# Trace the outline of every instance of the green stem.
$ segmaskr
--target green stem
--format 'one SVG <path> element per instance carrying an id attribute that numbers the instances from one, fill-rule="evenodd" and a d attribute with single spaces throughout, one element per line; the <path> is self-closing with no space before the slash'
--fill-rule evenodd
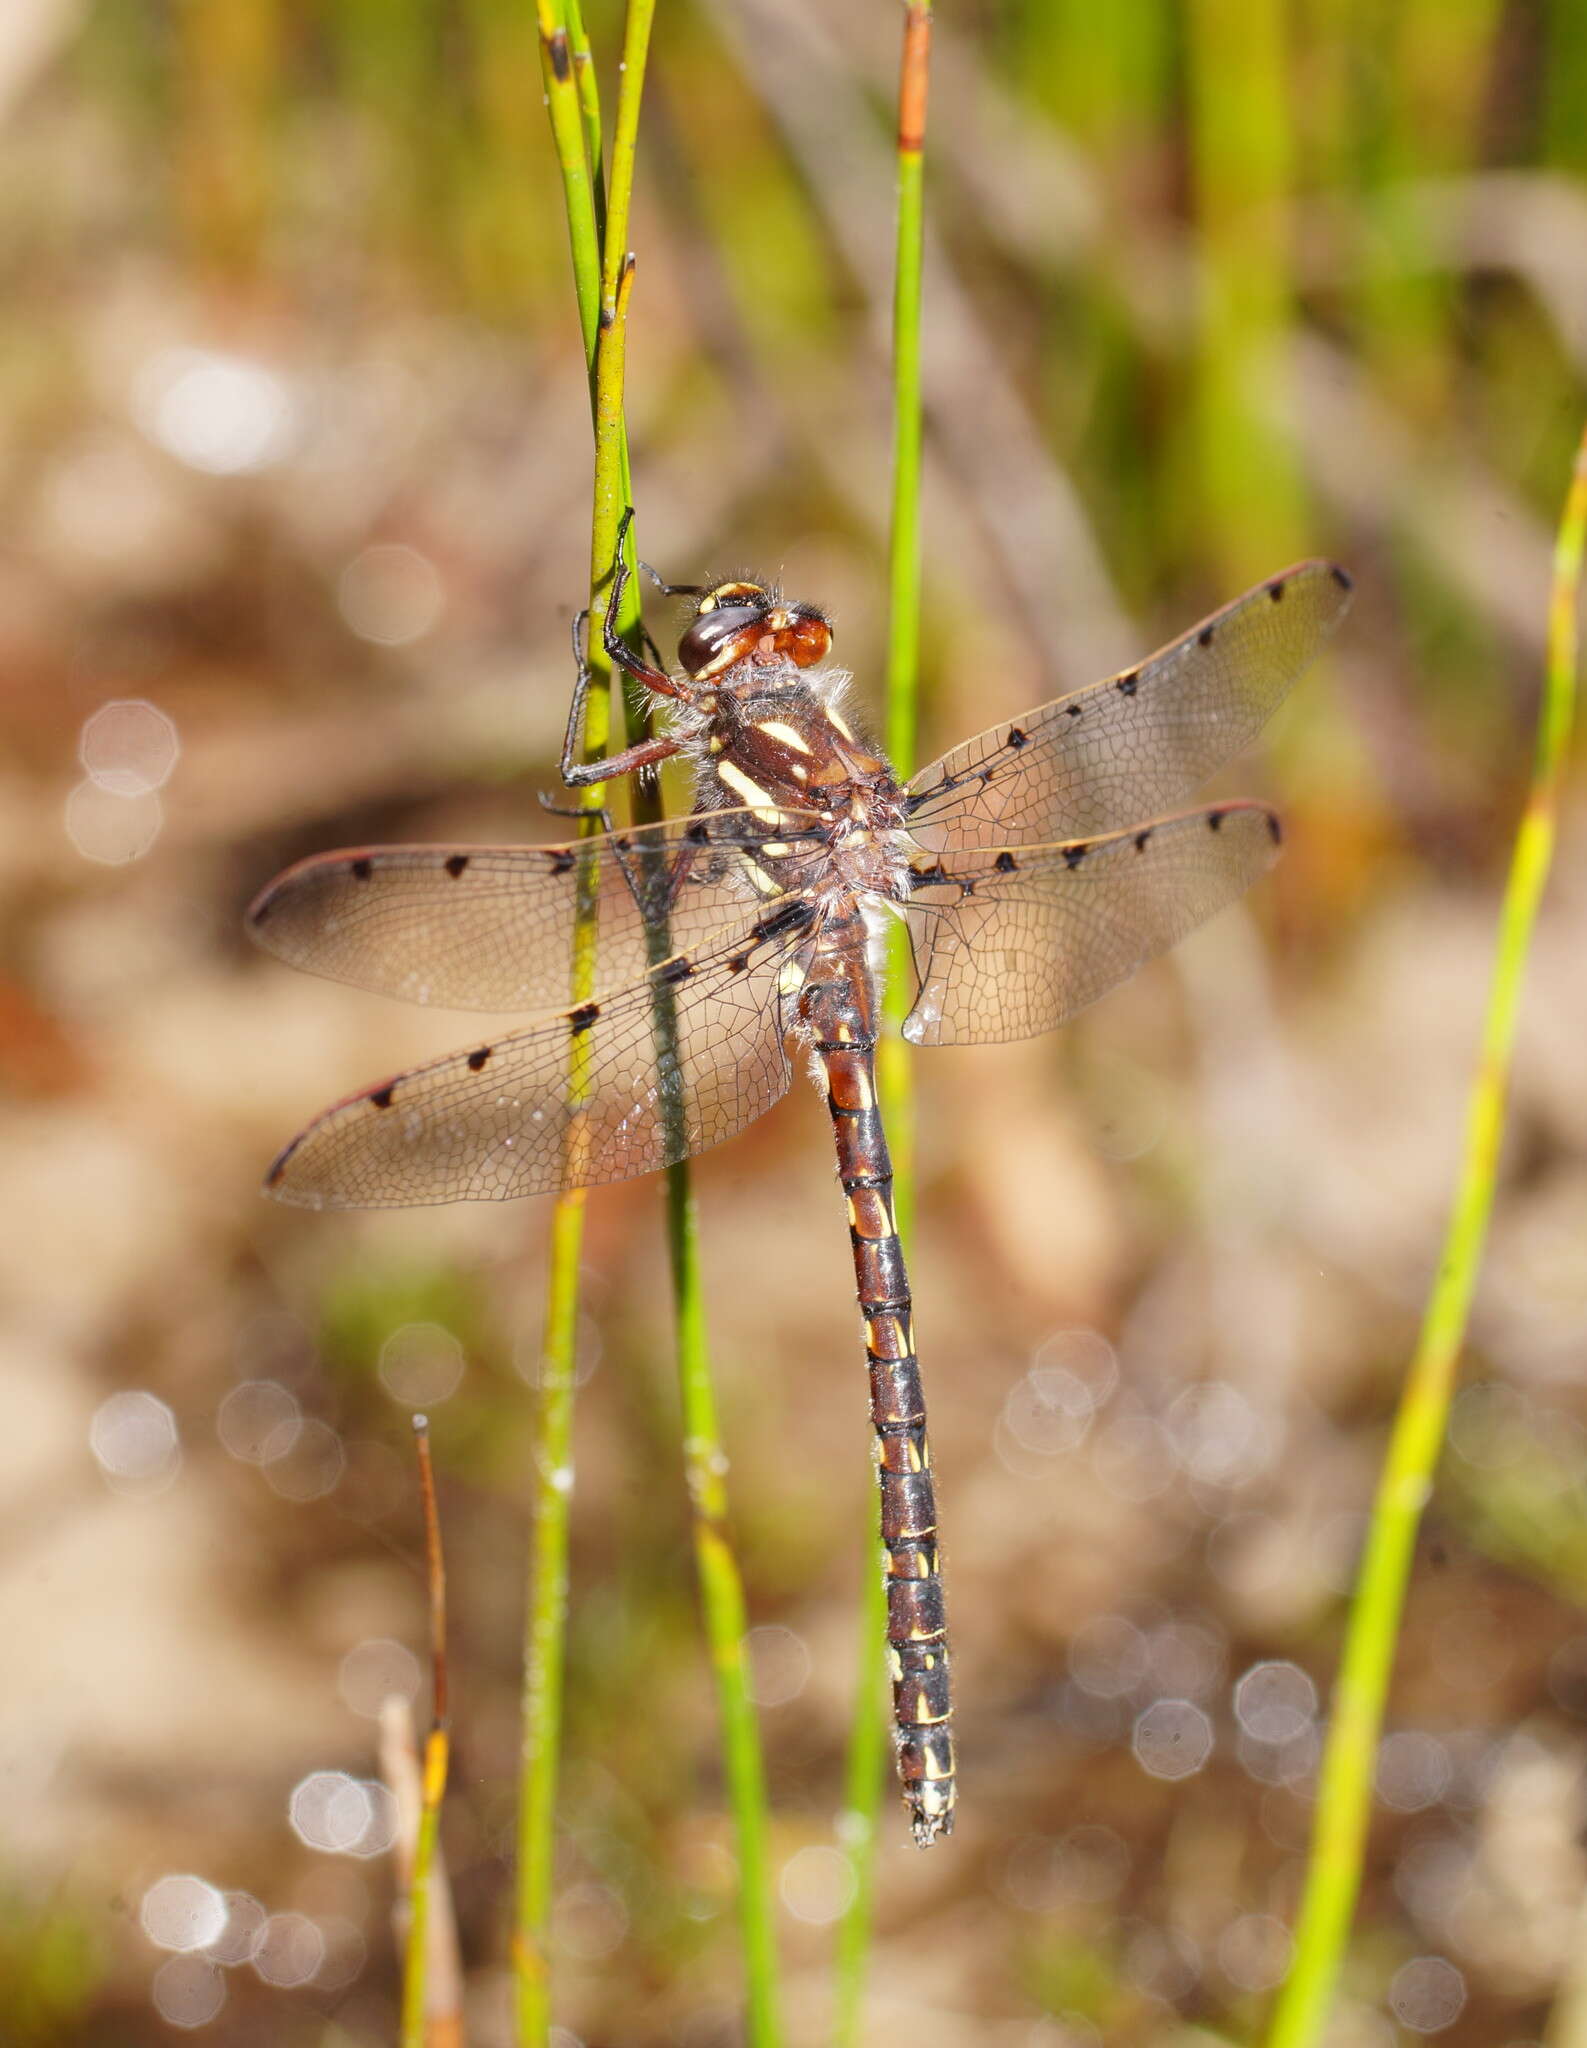
<path id="1" fill-rule="evenodd" d="M 745 1956 L 747 2039 L 753 2048 L 775 2048 L 782 2037 L 777 2008 L 777 1956 L 767 1836 L 767 1803 L 758 1729 L 750 1694 L 745 1645 L 747 1622 L 741 1578 L 731 1544 L 723 1451 L 714 1396 L 700 1280 L 697 1213 L 686 1166 L 669 1168 L 666 1180 L 667 1237 L 675 1294 L 675 1328 L 687 1482 L 705 1627 L 717 1694 L 726 1782 L 734 1820 L 738 1860 L 740 1924 Z"/>
<path id="2" fill-rule="evenodd" d="M 667 1241 L 674 1296 L 674 1330 L 687 1485 L 704 1624 L 717 1693 L 726 1786 L 734 1821 L 739 1870 L 739 1913 L 745 1965 L 747 2039 L 752 2048 L 776 2048 L 782 2037 L 777 2007 L 777 1963 L 764 1774 L 744 1648 L 747 1621 L 741 1577 L 731 1545 L 725 1479 L 726 1459 L 719 1428 L 707 1337 L 698 1243 L 698 1219 L 687 1161 L 679 1160 L 666 1173 Z M 633 0 L 625 36 L 623 80 L 614 127 L 606 274 L 611 277 L 626 228 L 632 184 L 637 116 L 652 10 L 651 0 Z M 652 822 L 661 815 L 660 789 L 652 782 L 635 788 L 635 823 Z M 662 1041 L 676 1028 L 670 1006 L 658 1003 L 656 1031 Z M 658 959 L 671 950 L 663 928 L 652 934 Z"/>
<path id="3" fill-rule="evenodd" d="M 751 2048 L 777 2048 L 775 1925 L 769 1872 L 764 1781 L 743 1649 L 746 1624 L 741 1582 L 726 1535 L 725 1467 L 712 1392 L 699 1270 L 697 1224 L 686 1164 L 668 1169 L 666 1201 L 687 1470 L 705 1617 L 721 1712 L 726 1775 L 737 1833 Z M 600 105 L 577 0 L 565 0 L 548 28 L 542 3 L 542 47 L 561 28 L 571 53 L 586 155 L 585 176 L 563 171 L 581 321 L 591 373 L 596 446 L 591 589 L 595 617 L 609 583 L 622 513 L 631 500 L 623 401 L 627 303 L 634 273 L 625 253 L 638 123 L 655 0 L 631 0 L 626 23 L 609 196 L 602 194 Z M 554 1724 L 545 1742 L 550 1758 L 526 1784 L 520 1834 L 534 1836 L 520 1851 L 520 1897 L 528 1884 L 539 1922 L 519 1912 L 519 2031 L 521 2048 L 547 2040 L 550 2014 L 543 1939 L 550 1898 L 550 1852 L 556 1745 Z M 565 1197 L 553 1222 L 552 1283 L 542 1397 L 542 1444 L 564 1445 L 555 1470 L 569 1471 L 572 1391 L 572 1345 L 583 1196 Z M 529 1675 L 538 1668 L 550 1675 L 555 1634 L 556 1705 L 559 1714 L 561 1634 L 566 1602 L 566 1494 L 558 1503 L 542 1500 L 537 1518 L 535 1587 L 545 1574 L 548 1595 L 532 1599 L 526 1659 L 525 1738 L 535 1706 Z M 611 720 L 611 670 L 597 634 L 591 634 L 586 759 L 604 753 Z M 638 579 L 631 579 L 617 623 L 625 639 L 637 644 L 640 609 Z M 633 796 L 637 821 L 659 815 L 659 791 L 643 784 Z M 552 103 L 559 150 L 570 131 L 565 110 Z M 604 252 L 604 263 L 588 261 L 591 243 Z M 582 925 L 575 939 L 576 972 L 581 958 Z M 552 1581 L 560 1588 L 560 1605 L 552 1612 Z"/>
<path id="4" fill-rule="evenodd" d="M 894 421 L 889 573 L 886 745 L 896 775 L 907 776 L 914 766 L 918 726 L 921 568 L 920 507 L 923 429 L 921 360 L 925 134 L 932 16 L 930 0 L 907 0 L 900 68 L 897 129 L 897 209 L 892 350 Z M 886 1593 L 873 1529 L 866 1546 L 859 1676 L 847 1760 L 842 1844 L 849 1860 L 853 1893 L 837 1934 L 834 2039 L 839 2048 L 858 2048 L 864 2036 L 863 2003 L 873 1926 L 876 1845 L 887 1773 L 886 1672 L 883 1656 L 887 1612 Z M 896 1029 L 909 1007 L 909 951 L 905 929 L 896 924 L 891 934 L 883 1013 L 889 1027 L 879 1047 L 878 1096 L 893 1155 L 895 1212 L 906 1243 L 912 1235 L 914 1212 L 915 1107 L 912 1072 Z"/>
<path id="5" fill-rule="evenodd" d="M 1268 2048 L 1313 2048 L 1326 2022 L 1359 1888 L 1378 1739 L 1418 1526 L 1433 1480 L 1495 1191 L 1510 1063 L 1524 972 L 1556 834 L 1558 798 L 1574 711 L 1577 661 L 1577 611 L 1587 519 L 1587 439 L 1584 432 L 1561 520 L 1555 552 L 1547 669 L 1530 790 L 1512 855 L 1480 1054 L 1469 1103 L 1463 1160 L 1448 1232 L 1396 1417 L 1351 1608 L 1320 1779 L 1316 1820 L 1291 1972 L 1276 2007 Z"/>
<path id="6" fill-rule="evenodd" d="M 577 1324 L 585 1192 L 575 1186 L 558 1198 L 551 1219 L 547 1307 L 542 1351 L 528 1601 L 525 1621 L 514 1967 L 518 2048 L 546 2048 L 551 2028 L 550 1962 L 547 1943 L 554 1892 L 555 1811 L 563 1705 Z M 588 131 L 574 74 L 568 0 L 539 0 L 538 17 L 548 108 L 562 176 L 577 299 L 596 422 L 596 470 L 591 545 L 591 603 L 598 606 L 611 566 L 627 468 L 622 416 L 622 320 L 602 328 L 598 197 L 599 135 L 592 156 L 586 155 Z M 583 739 L 586 762 L 607 753 L 612 721 L 610 664 L 594 636 Z M 593 879 L 582 877 L 569 984 L 573 1004 L 590 998 L 595 984 L 596 908 Z M 603 791 L 591 789 L 581 832 L 594 832 Z M 582 1076 L 570 1071 L 570 1100 L 578 1095 Z M 579 1142 L 576 1120 L 569 1144 Z M 582 21 L 574 33 L 583 46 Z"/>
<path id="7" fill-rule="evenodd" d="M 608 316 L 616 301 L 620 278 L 628 256 L 628 229 L 636 156 L 638 122 L 647 63 L 655 0 L 630 0 L 625 20 L 621 78 L 613 134 L 610 201 L 604 231 L 601 282 L 603 316 Z"/>
<path id="8" fill-rule="evenodd" d="M 572 1429 L 578 1302 L 578 1270 L 584 1213 L 584 1190 L 575 1188 L 557 1199 L 552 1215 L 547 1308 L 541 1363 L 529 1587 L 524 1646 L 517 1863 L 516 1934 L 513 1951 L 518 2048 L 544 2048 L 550 2037 L 550 1982 L 547 1943 L 554 1884 L 554 1821 L 562 1719 L 570 1507 L 572 1490 Z"/>
<path id="9" fill-rule="evenodd" d="M 565 0 L 565 17 L 590 177 L 597 247 L 605 249 L 606 201 L 599 88 L 591 49 L 578 0 Z"/>
<path id="10" fill-rule="evenodd" d="M 415 1846 L 410 1892 L 410 1914 L 404 1958 L 401 2022 L 401 2048 L 425 2048 L 427 2032 L 427 1998 L 431 1893 L 441 1810 L 447 1771 L 448 1737 L 443 1729 L 434 1729 L 429 1738 L 424 1757 L 422 1802 Z"/>
<path id="11" fill-rule="evenodd" d="M 427 1418 L 420 1413 L 413 1416 L 424 1518 L 431 1630 L 432 1721 L 423 1759 L 420 1813 L 409 1886 L 409 1925 L 404 1959 L 401 2022 L 401 2048 L 425 2048 L 428 2015 L 431 1908 L 441 1809 L 445 1794 L 449 1762 L 446 1586 L 438 1507 Z"/>
<path id="12" fill-rule="evenodd" d="M 562 184 L 586 362 L 593 371 L 600 305 L 601 243 L 594 179 L 599 179 L 599 149 L 587 150 L 586 109 L 582 106 L 566 0 L 537 0 L 537 16 L 547 108 Z"/>

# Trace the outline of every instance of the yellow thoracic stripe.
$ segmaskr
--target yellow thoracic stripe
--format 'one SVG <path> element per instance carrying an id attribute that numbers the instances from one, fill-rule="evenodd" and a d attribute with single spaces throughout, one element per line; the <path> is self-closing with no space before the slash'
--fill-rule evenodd
<path id="1" fill-rule="evenodd" d="M 810 754 L 812 749 L 797 731 L 785 723 L 778 721 L 765 721 L 760 723 L 758 729 L 765 734 L 802 753 Z"/>
<path id="2" fill-rule="evenodd" d="M 722 780 L 735 790 L 755 813 L 766 822 L 774 822 L 779 814 L 771 796 L 731 761 L 723 761 L 718 764 L 717 771 Z"/>

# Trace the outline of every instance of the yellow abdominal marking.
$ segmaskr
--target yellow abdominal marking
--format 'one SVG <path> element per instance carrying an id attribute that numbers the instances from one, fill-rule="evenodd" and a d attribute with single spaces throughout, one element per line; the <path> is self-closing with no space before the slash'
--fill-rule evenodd
<path id="1" fill-rule="evenodd" d="M 828 722 L 839 734 L 843 739 L 854 742 L 854 734 L 841 716 L 835 709 L 828 707 L 825 714 Z"/>
<path id="2" fill-rule="evenodd" d="M 775 822 L 779 814 L 769 794 L 732 762 L 723 760 L 718 767 L 718 773 L 765 822 Z"/>
<path id="3" fill-rule="evenodd" d="M 812 750 L 806 742 L 791 726 L 779 721 L 765 721 L 760 723 L 758 730 L 801 753 L 810 754 Z"/>

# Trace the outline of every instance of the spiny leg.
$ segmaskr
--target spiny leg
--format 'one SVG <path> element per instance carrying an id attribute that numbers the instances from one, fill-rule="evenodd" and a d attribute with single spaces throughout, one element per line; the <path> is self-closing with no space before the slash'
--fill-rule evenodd
<path id="1" fill-rule="evenodd" d="M 573 642 L 576 669 L 574 689 L 559 766 L 564 785 L 574 788 L 589 787 L 608 779 L 633 774 L 658 764 L 680 752 L 678 741 L 661 734 L 638 742 L 618 754 L 585 763 L 577 758 L 592 675 L 582 632 L 590 616 L 587 608 L 575 616 Z M 608 605 L 603 641 L 610 655 L 613 641 L 626 658 L 619 664 L 652 687 L 677 696 L 677 688 L 662 670 L 638 663 L 615 632 L 613 607 L 622 590 L 615 576 L 613 598 Z"/>

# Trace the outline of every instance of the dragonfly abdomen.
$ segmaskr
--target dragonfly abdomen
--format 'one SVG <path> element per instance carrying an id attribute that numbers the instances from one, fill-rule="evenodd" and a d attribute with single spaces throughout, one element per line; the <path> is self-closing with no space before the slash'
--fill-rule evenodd
<path id="1" fill-rule="evenodd" d="M 800 1012 L 821 1062 L 848 1216 L 859 1304 L 866 1328 L 872 1422 L 877 1442 L 882 1538 L 887 1594 L 887 1636 L 899 1773 L 916 1841 L 923 1847 L 951 1830 L 955 1795 L 949 1654 L 924 1397 L 914 1345 L 909 1281 L 894 1211 L 892 1167 L 875 1087 L 875 988 L 866 958 L 864 921 L 857 911 L 819 941 L 801 996 Z"/>

